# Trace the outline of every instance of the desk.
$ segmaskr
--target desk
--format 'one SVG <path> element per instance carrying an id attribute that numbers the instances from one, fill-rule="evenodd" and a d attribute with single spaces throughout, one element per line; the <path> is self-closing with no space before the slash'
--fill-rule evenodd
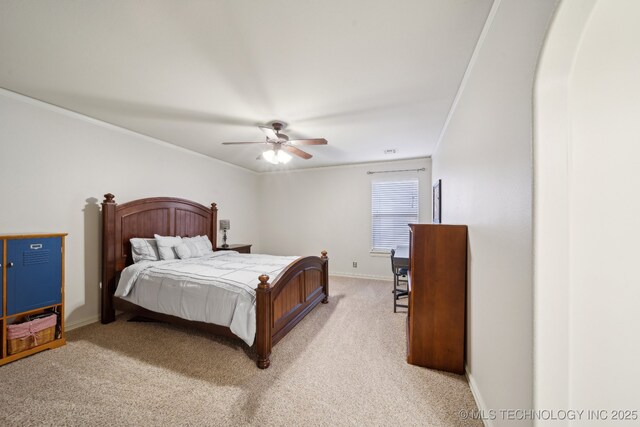
<path id="1" fill-rule="evenodd" d="M 401 268 L 409 268 L 409 245 L 398 245 L 395 249 L 395 253 L 394 258 L 397 266 Z"/>

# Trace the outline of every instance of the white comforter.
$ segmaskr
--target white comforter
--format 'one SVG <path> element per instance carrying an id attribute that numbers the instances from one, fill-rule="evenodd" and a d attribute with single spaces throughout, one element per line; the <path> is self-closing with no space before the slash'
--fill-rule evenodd
<path id="1" fill-rule="evenodd" d="M 234 251 L 220 251 L 204 257 L 182 260 L 172 260 L 149 262 L 131 265 L 123 270 L 115 295 L 150 310 L 179 317 L 190 320 L 211 323 L 228 327 L 236 335 L 251 346 L 254 340 L 256 328 L 255 295 L 259 275 L 268 273 L 271 282 L 288 265 L 299 257 L 250 254 L 240 254 Z"/>

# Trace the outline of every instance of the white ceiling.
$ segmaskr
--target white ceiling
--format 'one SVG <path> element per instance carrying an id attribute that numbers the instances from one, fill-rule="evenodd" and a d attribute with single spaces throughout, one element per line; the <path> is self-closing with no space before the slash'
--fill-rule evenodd
<path id="1" fill-rule="evenodd" d="M 279 169 L 255 157 L 264 149 L 264 145 L 222 146 L 223 141 L 261 141 L 265 137 L 255 126 L 279 119 L 289 124 L 287 132 L 291 138 L 325 137 L 329 146 L 302 147 L 315 156 L 310 160 L 294 159 L 285 167 L 290 169 L 428 156 L 432 153 L 493 0 L 241 0 L 197 1 L 193 0 L 79 1 L 0 1 L 0 87 L 59 106 L 256 171 Z M 383 149 L 397 148 L 395 155 L 384 155 Z"/>

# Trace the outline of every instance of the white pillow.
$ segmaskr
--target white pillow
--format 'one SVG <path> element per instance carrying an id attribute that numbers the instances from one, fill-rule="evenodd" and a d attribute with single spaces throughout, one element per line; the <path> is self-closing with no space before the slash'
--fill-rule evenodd
<path id="1" fill-rule="evenodd" d="M 174 247 L 175 251 L 180 259 L 185 259 L 192 258 L 193 256 L 191 251 L 187 244 L 183 242 L 183 243 L 180 244 Z"/>
<path id="2" fill-rule="evenodd" d="M 179 237 L 175 237 L 161 236 L 154 234 L 155 239 L 157 244 L 159 255 L 161 260 L 170 260 L 177 259 L 178 257 L 174 247 L 182 243 L 182 239 Z"/>
<path id="3" fill-rule="evenodd" d="M 198 237 L 188 238 L 190 237 L 182 238 L 182 244 L 184 244 L 188 250 L 190 254 L 187 258 L 201 257 L 207 252 L 199 248 L 202 246 L 201 241 Z M 183 255 L 182 257 L 176 246 L 176 251 L 181 259 L 184 259 Z M 184 253 L 184 248 L 183 251 Z"/>
<path id="4" fill-rule="evenodd" d="M 209 254 L 214 252 L 213 250 L 213 246 L 211 242 L 208 237 L 208 236 L 204 235 L 202 236 L 197 236 L 197 238 L 199 238 L 201 242 L 199 247 L 200 247 L 203 252 L 203 254 Z"/>
<path id="5" fill-rule="evenodd" d="M 160 259 L 159 256 L 157 244 L 155 239 L 134 238 L 130 239 L 132 251 L 133 262 L 136 263 L 143 261 L 157 261 Z"/>

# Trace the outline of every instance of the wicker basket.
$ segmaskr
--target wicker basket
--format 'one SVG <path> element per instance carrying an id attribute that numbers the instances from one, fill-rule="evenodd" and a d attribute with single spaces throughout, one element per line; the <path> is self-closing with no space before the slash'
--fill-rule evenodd
<path id="1" fill-rule="evenodd" d="M 7 326 L 7 334 L 8 354 L 10 355 L 42 345 L 52 341 L 55 339 L 57 316 L 54 313 L 50 316 L 27 322 Z"/>

